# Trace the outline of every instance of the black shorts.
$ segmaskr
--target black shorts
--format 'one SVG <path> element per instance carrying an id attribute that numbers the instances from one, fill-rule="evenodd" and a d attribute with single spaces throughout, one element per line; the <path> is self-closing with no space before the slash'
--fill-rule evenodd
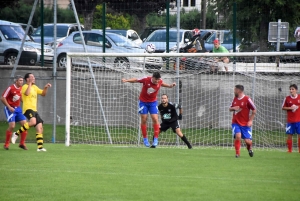
<path id="1" fill-rule="evenodd" d="M 175 122 L 169 122 L 171 123 L 166 122 L 162 122 L 160 125 L 160 131 L 163 132 L 167 131 L 169 128 L 172 128 L 173 132 L 176 133 L 176 129 L 179 128 L 180 128 L 179 122 L 177 121 L 173 121 Z"/>
<path id="2" fill-rule="evenodd" d="M 27 119 L 29 120 L 33 117 L 37 118 L 36 119 L 36 124 L 35 126 L 39 124 L 40 123 L 44 124 L 43 123 L 44 121 L 42 120 L 38 113 L 39 112 L 34 111 L 30 109 L 26 110 L 24 114 Z"/>

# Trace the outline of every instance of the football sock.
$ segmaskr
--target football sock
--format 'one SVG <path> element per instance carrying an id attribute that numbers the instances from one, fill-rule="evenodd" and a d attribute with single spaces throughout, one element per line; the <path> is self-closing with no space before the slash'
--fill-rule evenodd
<path id="1" fill-rule="evenodd" d="M 250 143 L 246 143 L 247 147 L 247 150 L 251 150 L 252 146 L 252 141 L 248 142 Z"/>
<path id="2" fill-rule="evenodd" d="M 38 149 L 42 149 L 43 147 L 43 134 L 39 133 L 36 133 L 36 137 L 37 145 Z"/>
<path id="3" fill-rule="evenodd" d="M 287 139 L 287 142 L 288 152 L 292 152 L 292 142 L 293 144 L 292 139 Z"/>
<path id="4" fill-rule="evenodd" d="M 143 138 L 147 138 L 147 125 L 141 125 L 141 129 L 143 137 Z"/>
<path id="5" fill-rule="evenodd" d="M 10 138 L 12 134 L 12 132 L 10 131 L 6 131 L 6 135 L 5 146 L 9 146 L 10 142 Z"/>
<path id="6" fill-rule="evenodd" d="M 181 140 L 185 142 L 185 144 L 189 147 L 191 147 L 191 145 L 189 141 L 187 139 L 185 135 L 184 134 L 181 138 Z"/>
<path id="7" fill-rule="evenodd" d="M 22 132 L 26 131 L 30 128 L 28 122 L 27 122 L 16 132 L 17 133 L 15 134 L 19 136 Z"/>
<path id="8" fill-rule="evenodd" d="M 237 155 L 240 155 L 240 148 L 241 144 L 240 140 L 235 140 L 234 142 L 235 150 Z"/>
<path id="9" fill-rule="evenodd" d="M 25 145 L 26 135 L 27 137 L 27 131 L 25 131 L 21 133 L 20 145 Z"/>
<path id="10" fill-rule="evenodd" d="M 154 131 L 154 138 L 158 138 L 160 130 L 160 125 L 159 124 L 155 124 L 153 125 Z"/>

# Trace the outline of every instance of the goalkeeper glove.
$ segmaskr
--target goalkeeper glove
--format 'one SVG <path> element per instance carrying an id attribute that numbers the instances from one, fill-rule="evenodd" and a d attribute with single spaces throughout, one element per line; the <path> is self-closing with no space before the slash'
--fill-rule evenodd
<path id="1" fill-rule="evenodd" d="M 182 120 L 182 114 L 179 114 L 178 119 L 178 120 Z"/>

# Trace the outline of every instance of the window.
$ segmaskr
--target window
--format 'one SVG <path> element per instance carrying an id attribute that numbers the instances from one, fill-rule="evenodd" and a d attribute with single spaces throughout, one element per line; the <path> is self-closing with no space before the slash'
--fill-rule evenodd
<path id="1" fill-rule="evenodd" d="M 190 0 L 183 0 L 183 5 L 184 7 L 188 7 L 189 1 Z"/>
<path id="2" fill-rule="evenodd" d="M 184 35 L 184 43 L 187 38 L 189 41 L 191 41 L 192 37 L 192 36 L 191 32 L 187 31 L 186 31 Z"/>
<path id="3" fill-rule="evenodd" d="M 103 39 L 102 35 L 94 33 L 90 33 L 88 36 L 87 41 L 87 45 L 102 47 L 103 45 Z"/>
<path id="4" fill-rule="evenodd" d="M 74 35 L 73 38 L 73 42 L 78 44 L 82 44 L 82 40 L 80 34 L 81 33 L 78 33 Z M 86 38 L 86 33 L 83 33 L 84 38 Z"/>
<path id="5" fill-rule="evenodd" d="M 191 7 L 195 7 L 196 5 L 196 0 L 191 0 Z"/>
<path id="6" fill-rule="evenodd" d="M 135 32 L 131 32 L 130 34 L 129 32 L 128 38 L 133 41 L 138 39 L 139 38 L 137 34 Z"/>

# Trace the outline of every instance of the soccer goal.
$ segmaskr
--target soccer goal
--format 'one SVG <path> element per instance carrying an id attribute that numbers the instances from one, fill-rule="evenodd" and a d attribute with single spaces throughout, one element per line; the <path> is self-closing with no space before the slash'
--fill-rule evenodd
<path id="1" fill-rule="evenodd" d="M 138 98 L 142 87 L 140 83 L 133 84 L 120 82 L 122 78 L 151 76 L 154 71 L 159 71 L 164 82 L 169 83 L 177 82 L 177 86 L 173 89 L 161 88 L 158 98 L 160 103 L 160 95 L 164 93 L 168 95 L 171 102 L 181 104 L 183 111 L 183 119 L 179 122 L 182 130 L 194 147 L 212 147 L 231 148 L 233 144 L 231 125 L 232 114 L 228 110 L 233 98 L 233 89 L 236 84 L 244 85 L 246 94 L 250 96 L 256 104 L 258 112 L 254 120 L 253 133 L 253 147 L 272 149 L 285 147 L 285 131 L 286 113 L 280 109 L 284 99 L 289 93 L 289 85 L 293 83 L 300 85 L 300 53 L 294 52 L 252 52 L 248 53 L 209 54 L 201 53 L 124 54 L 88 53 L 67 53 L 66 128 L 66 145 L 75 144 L 87 144 L 123 146 L 142 146 L 142 138 L 140 129 L 140 117 L 138 113 Z M 159 147 L 186 147 L 170 129 L 159 136 Z M 153 136 L 151 119 L 149 115 L 148 124 L 148 133 L 150 142 Z"/>

